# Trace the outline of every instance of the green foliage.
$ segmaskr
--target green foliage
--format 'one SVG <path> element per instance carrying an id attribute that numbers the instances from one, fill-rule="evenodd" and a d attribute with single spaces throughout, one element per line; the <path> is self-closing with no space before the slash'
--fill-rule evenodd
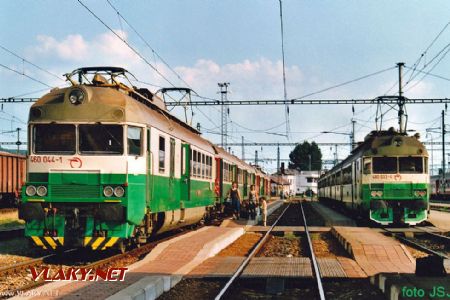
<path id="1" fill-rule="evenodd" d="M 305 141 L 301 144 L 297 144 L 293 151 L 290 153 L 289 158 L 290 158 L 289 167 L 291 169 L 295 169 L 303 171 L 309 171 L 309 156 L 311 156 L 311 170 L 318 171 L 316 170 L 321 170 L 322 166 L 322 154 L 320 149 L 315 142 L 310 143 Z"/>

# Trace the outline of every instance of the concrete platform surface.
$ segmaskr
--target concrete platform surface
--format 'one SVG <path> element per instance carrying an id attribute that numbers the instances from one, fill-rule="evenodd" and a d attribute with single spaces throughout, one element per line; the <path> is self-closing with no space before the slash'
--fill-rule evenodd
<path id="1" fill-rule="evenodd" d="M 208 226 L 161 243 L 148 255 L 142 260 L 130 266 L 124 281 L 108 282 L 103 281 L 91 282 L 82 281 L 50 283 L 33 291 L 30 295 L 46 295 L 38 297 L 27 297 L 35 299 L 55 299 L 47 295 L 58 295 L 57 299 L 105 299 L 109 297 L 109 299 L 154 299 L 164 292 L 168 290 L 181 280 L 183 276 L 207 259 L 215 255 L 238 238 L 244 233 L 243 228 L 209 227 Z M 27 299 L 23 297 L 15 297 L 19 299 Z"/>
<path id="2" fill-rule="evenodd" d="M 430 223 L 444 231 L 450 231 L 450 212 L 445 212 L 433 210 L 431 210 L 428 220 Z"/>
<path id="3" fill-rule="evenodd" d="M 325 222 L 326 227 L 327 226 L 356 226 L 356 223 L 350 218 L 336 211 L 329 208 L 318 202 L 310 202 L 312 207 L 317 213 L 321 215 Z"/>
<path id="4" fill-rule="evenodd" d="M 414 273 L 415 269 L 415 261 L 405 247 L 397 241 L 382 234 L 370 228 L 362 227 L 332 227 L 332 233 L 346 250 L 355 260 L 368 276 L 372 276 L 378 273 Z"/>
<path id="5" fill-rule="evenodd" d="M 391 300 L 408 299 L 450 299 L 450 275 L 443 277 L 420 277 L 413 274 L 394 274 L 382 273 L 370 278 L 372 284 L 376 286 L 385 294 L 386 298 Z"/>

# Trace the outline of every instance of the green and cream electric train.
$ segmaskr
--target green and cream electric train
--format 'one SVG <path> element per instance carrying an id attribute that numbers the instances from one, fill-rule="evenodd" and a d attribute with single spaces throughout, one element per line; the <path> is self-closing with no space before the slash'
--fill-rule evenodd
<path id="1" fill-rule="evenodd" d="M 66 75 L 72 86 L 67 88 L 52 90 L 37 101 L 30 109 L 28 129 L 28 150 L 27 179 L 22 191 L 22 203 L 19 209 L 19 216 L 26 221 L 25 233 L 36 245 L 46 249 L 54 249 L 62 247 L 86 247 L 95 250 L 103 250 L 114 246 L 123 251 L 131 243 L 145 243 L 150 236 L 176 228 L 197 223 L 222 209 L 224 199 L 233 181 L 237 181 L 243 197 L 247 197 L 250 184 L 256 184 L 262 196 L 269 192 L 269 177 L 256 168 L 249 165 L 203 138 L 198 131 L 167 112 L 164 101 L 146 89 L 131 88 L 120 82 L 119 78 L 126 78 L 126 70 L 114 67 L 92 67 L 78 69 Z"/>
<path id="2" fill-rule="evenodd" d="M 342 204 L 359 215 L 366 217 L 375 222 L 383 225 L 396 224 L 405 224 L 414 225 L 426 220 L 429 210 L 429 190 L 428 153 L 424 146 L 418 139 L 418 135 L 412 136 L 401 134 L 391 128 L 386 131 L 372 131 L 352 152 L 346 159 L 321 176 L 318 182 L 318 193 L 321 200 L 329 200 Z"/>

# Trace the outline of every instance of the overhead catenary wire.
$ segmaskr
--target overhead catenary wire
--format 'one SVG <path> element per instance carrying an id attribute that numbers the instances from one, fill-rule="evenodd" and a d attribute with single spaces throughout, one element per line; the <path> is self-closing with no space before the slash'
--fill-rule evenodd
<path id="1" fill-rule="evenodd" d="M 24 73 L 22 73 L 7 66 L 2 64 L 0 64 L 0 66 L 12 72 L 16 73 L 20 75 L 28 78 L 29 79 L 41 84 L 50 88 L 54 88 L 53 87 L 47 84 L 40 80 L 34 78 Z"/>
<path id="2" fill-rule="evenodd" d="M 173 87 L 175 87 L 175 85 L 163 74 L 158 70 L 158 68 L 151 63 L 138 51 L 128 42 L 124 39 L 107 24 L 96 14 L 86 5 L 80 0 L 77 0 L 91 15 L 101 23 L 113 34 L 119 39 L 133 52 L 141 59 L 152 69 L 162 78 L 167 82 Z"/>
<path id="3" fill-rule="evenodd" d="M 0 45 L 0 48 L 14 56 L 29 64 L 43 72 L 47 73 L 47 74 L 52 76 L 60 80 L 65 82 L 65 80 L 59 76 L 54 73 L 47 70 L 37 65 L 21 56 L 11 50 L 7 48 L 2 45 Z"/>

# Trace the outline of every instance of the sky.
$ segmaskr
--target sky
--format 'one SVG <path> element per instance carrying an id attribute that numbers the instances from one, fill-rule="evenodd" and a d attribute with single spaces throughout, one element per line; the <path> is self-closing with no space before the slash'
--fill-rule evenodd
<path id="1" fill-rule="evenodd" d="M 58 1 L 54 0 L 18 1 L 0 1 L 0 90 L 0 98 L 17 97 L 41 97 L 52 87 L 66 85 L 61 75 L 79 67 L 107 65 L 125 67 L 154 92 L 160 87 L 187 86 L 203 97 L 219 98 L 217 82 L 230 82 L 228 100 L 283 99 L 282 61 L 279 0 L 197 0 L 109 1 L 119 12 L 122 19 L 106 0 L 80 0 L 112 30 L 169 80 L 164 79 L 129 48 L 78 1 Z M 423 76 L 419 69 L 450 79 L 450 58 L 446 56 L 450 39 L 450 1 L 325 0 L 319 1 L 283 0 L 284 43 L 287 99 L 297 98 L 383 70 L 380 74 L 310 96 L 305 99 L 336 99 L 373 98 L 384 95 L 395 95 L 398 91 L 396 62 L 405 62 L 405 96 L 409 98 L 449 98 L 450 87 L 448 80 L 431 76 Z M 291 105 L 289 114 L 290 134 L 286 138 L 285 110 L 283 106 L 259 106 L 231 106 L 228 121 L 228 141 L 238 143 L 243 135 L 245 142 L 348 142 L 352 117 L 356 122 L 356 140 L 361 141 L 375 126 L 376 105 L 355 105 L 353 114 L 351 105 Z M 408 128 L 419 132 L 424 140 L 440 140 L 440 133 L 426 134 L 426 129 L 440 127 L 440 115 L 445 105 L 426 105 L 408 104 Z M 25 130 L 30 104 L 4 104 L 0 113 L 0 141 L 16 141 L 15 134 L 6 132 L 19 127 Z M 204 137 L 220 144 L 220 107 L 199 107 L 189 112 L 193 126 L 199 123 Z M 276 147 L 245 147 L 245 158 L 253 158 L 257 149 L 259 158 L 276 158 Z M 391 110 L 384 115 L 383 128 L 397 127 L 397 111 Z M 322 152 L 325 159 L 334 159 L 334 147 L 324 146 Z M 336 154 L 341 159 L 348 155 L 350 146 L 340 146 Z M 434 164 L 439 166 L 442 157 L 435 146 L 433 158 Z M 266 161 L 261 163 L 266 170 L 275 171 L 276 163 Z M 287 159 L 292 147 L 281 147 L 281 158 Z M 41 70 L 4 50 L 5 48 L 46 71 Z M 184 112 L 177 107 L 172 112 L 184 120 Z M 238 157 L 242 155 L 240 146 L 231 149 Z M 323 134 L 322 131 L 334 131 L 342 134 Z M 421 56 L 414 72 L 410 69 Z M 29 77 L 18 74 L 8 69 L 14 70 Z M 202 99 L 192 96 L 193 101 Z M 384 112 L 390 107 L 382 106 Z"/>

